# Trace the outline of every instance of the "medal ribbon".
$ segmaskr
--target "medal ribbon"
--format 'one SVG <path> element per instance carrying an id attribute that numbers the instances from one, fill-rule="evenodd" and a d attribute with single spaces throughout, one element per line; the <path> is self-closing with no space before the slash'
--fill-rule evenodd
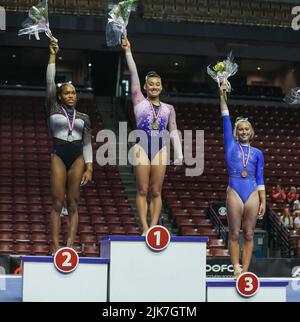
<path id="1" fill-rule="evenodd" d="M 249 149 L 247 157 L 247 160 L 245 160 L 245 154 L 241 145 L 239 144 L 240 149 L 242 154 L 242 160 L 243 166 L 245 169 L 249 161 L 251 152 L 251 148 L 250 144 L 248 145 Z"/>
<path id="2" fill-rule="evenodd" d="M 156 123 L 161 113 L 161 105 L 159 105 L 159 110 L 157 114 L 156 114 L 155 110 L 153 106 L 153 102 L 152 104 L 151 100 L 148 99 L 148 100 L 150 104 L 151 110 L 152 108 L 153 116 L 153 123 Z"/>
<path id="3" fill-rule="evenodd" d="M 74 127 L 76 116 L 76 111 L 75 108 L 73 114 L 73 118 L 72 122 L 71 122 L 68 114 L 66 110 L 62 107 L 62 109 L 68 121 L 69 130 L 72 134 L 72 131 Z"/>

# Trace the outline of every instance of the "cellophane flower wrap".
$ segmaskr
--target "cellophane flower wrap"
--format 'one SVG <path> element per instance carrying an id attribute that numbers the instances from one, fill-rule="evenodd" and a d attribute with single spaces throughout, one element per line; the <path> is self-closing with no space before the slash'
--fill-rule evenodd
<path id="1" fill-rule="evenodd" d="M 230 93 L 232 89 L 231 85 L 228 79 L 230 77 L 234 75 L 238 70 L 238 65 L 234 62 L 234 58 L 232 54 L 232 52 L 230 52 L 226 60 L 217 63 L 215 66 L 211 67 L 211 65 L 210 64 L 207 68 L 207 73 L 217 82 L 219 87 L 223 84 L 227 84 L 227 89 L 225 93 L 224 94 L 226 100 L 227 100 L 227 96 L 226 92 Z"/>
<path id="2" fill-rule="evenodd" d="M 127 32 L 126 27 L 127 27 L 131 11 L 135 10 L 134 4 L 137 0 L 125 0 L 113 6 L 112 10 L 108 13 L 109 17 L 106 27 L 106 38 L 107 46 L 111 47 L 116 46 L 120 44 L 122 35 L 127 36 Z"/>
<path id="3" fill-rule="evenodd" d="M 289 93 L 285 96 L 284 101 L 288 104 L 293 105 L 300 104 L 300 87 L 295 87 L 297 88 L 292 88 Z"/>
<path id="4" fill-rule="evenodd" d="M 19 36 L 28 34 L 30 39 L 32 35 L 35 35 L 36 39 L 40 41 L 39 33 L 43 33 L 44 32 L 49 38 L 53 37 L 49 26 L 48 9 L 48 1 L 44 0 L 43 0 L 35 6 L 33 6 L 29 9 L 28 13 L 28 17 L 22 24 L 23 29 L 20 29 L 18 33 Z"/>

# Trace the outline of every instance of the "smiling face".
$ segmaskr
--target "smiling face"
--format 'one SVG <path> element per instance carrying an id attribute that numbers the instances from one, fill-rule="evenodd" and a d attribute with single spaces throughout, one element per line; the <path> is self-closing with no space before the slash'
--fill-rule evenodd
<path id="1" fill-rule="evenodd" d="M 159 97 L 162 91 L 162 87 L 161 78 L 157 77 L 147 77 L 146 82 L 144 86 L 145 92 L 146 90 L 147 96 L 148 98 L 153 99 Z"/>
<path id="2" fill-rule="evenodd" d="M 77 100 L 77 96 L 75 87 L 71 84 L 67 84 L 69 85 L 64 85 L 61 90 L 61 92 L 59 96 L 59 98 L 62 104 L 68 108 L 74 108 L 74 107 L 76 104 Z"/>
<path id="3" fill-rule="evenodd" d="M 240 122 L 237 127 L 237 135 L 239 142 L 244 143 L 248 143 L 250 141 L 251 133 L 251 129 L 248 122 Z"/>
<path id="4" fill-rule="evenodd" d="M 235 125 L 234 132 L 234 137 L 242 144 L 247 144 L 253 139 L 254 135 L 254 131 L 249 121 L 240 121 Z"/>

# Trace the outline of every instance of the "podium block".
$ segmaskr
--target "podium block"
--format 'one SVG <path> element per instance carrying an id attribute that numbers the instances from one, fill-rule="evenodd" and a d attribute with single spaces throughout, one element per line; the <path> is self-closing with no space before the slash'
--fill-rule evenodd
<path id="1" fill-rule="evenodd" d="M 254 296 L 247 298 L 240 295 L 236 289 L 236 281 L 232 279 L 224 278 L 207 278 L 207 302 L 286 302 L 286 289 L 288 285 L 288 281 L 283 279 L 269 278 L 260 278 L 260 287 L 258 291 Z"/>
<path id="2" fill-rule="evenodd" d="M 154 252 L 148 248 L 145 241 L 145 237 L 135 236 L 111 236 L 101 239 L 101 255 L 110 259 L 109 270 L 109 280 L 108 284 L 109 301 L 114 302 L 157 302 L 161 301 L 170 302 L 198 302 L 205 301 L 206 296 L 206 247 L 207 237 L 171 237 L 169 246 L 161 252 Z"/>
<path id="3" fill-rule="evenodd" d="M 101 258 L 79 258 L 79 263 L 77 269 L 71 273 L 67 274 L 63 274 L 56 269 L 53 262 L 53 257 L 37 256 L 22 256 L 23 266 L 23 285 L 22 294 L 24 302 L 107 302 L 107 282 L 108 266 L 109 260 Z"/>
<path id="4" fill-rule="evenodd" d="M 0 302 L 22 302 L 22 291 L 21 293 L 22 285 L 22 276 L 18 275 L 0 275 Z"/>

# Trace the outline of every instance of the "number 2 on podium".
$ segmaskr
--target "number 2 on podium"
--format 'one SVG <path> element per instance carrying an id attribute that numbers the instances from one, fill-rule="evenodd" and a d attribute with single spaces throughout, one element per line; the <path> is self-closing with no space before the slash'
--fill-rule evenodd
<path id="1" fill-rule="evenodd" d="M 73 264 L 69 261 L 71 261 L 71 257 L 72 257 L 70 253 L 68 252 L 64 252 L 63 251 L 62 256 L 66 257 L 66 259 L 62 264 L 63 267 L 71 267 L 72 265 Z"/>

